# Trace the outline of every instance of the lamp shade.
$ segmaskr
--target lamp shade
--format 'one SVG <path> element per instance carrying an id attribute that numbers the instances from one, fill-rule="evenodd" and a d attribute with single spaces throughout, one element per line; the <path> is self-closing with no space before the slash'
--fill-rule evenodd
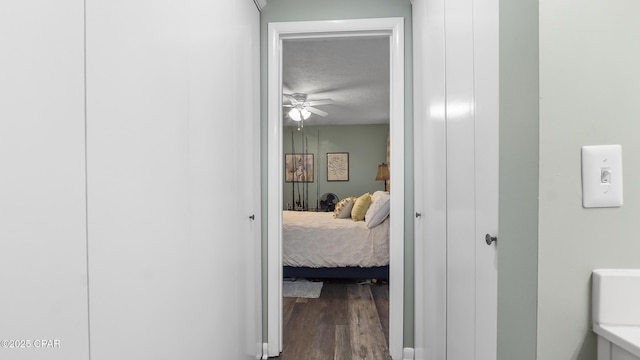
<path id="1" fill-rule="evenodd" d="M 390 179 L 389 170 L 387 164 L 383 163 L 378 166 L 377 174 L 375 180 L 378 181 L 385 181 Z"/>

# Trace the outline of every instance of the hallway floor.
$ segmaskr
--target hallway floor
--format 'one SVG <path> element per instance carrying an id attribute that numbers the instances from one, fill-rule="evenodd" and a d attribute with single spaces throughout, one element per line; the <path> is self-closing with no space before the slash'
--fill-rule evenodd
<path id="1" fill-rule="evenodd" d="M 388 321 L 388 309 L 389 289 L 388 284 L 374 285 L 360 285 L 352 280 L 325 280 L 320 297 L 316 299 L 294 298 L 283 298 L 283 351 L 280 357 L 272 358 L 278 360 L 305 360 L 309 359 L 326 360 L 332 359 L 341 360 L 365 359 L 370 360 L 383 360 L 390 359 L 388 347 L 389 326 Z"/>

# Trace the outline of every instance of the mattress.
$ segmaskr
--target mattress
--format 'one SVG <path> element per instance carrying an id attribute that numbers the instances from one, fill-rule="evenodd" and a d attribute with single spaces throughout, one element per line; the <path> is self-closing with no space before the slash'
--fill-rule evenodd
<path id="1" fill-rule="evenodd" d="M 355 222 L 351 219 L 333 219 L 333 212 L 309 212 L 283 211 L 283 265 L 298 267 L 336 267 L 357 266 L 362 267 L 385 266 L 389 264 L 389 217 L 379 225 L 369 229 L 363 221 Z"/>

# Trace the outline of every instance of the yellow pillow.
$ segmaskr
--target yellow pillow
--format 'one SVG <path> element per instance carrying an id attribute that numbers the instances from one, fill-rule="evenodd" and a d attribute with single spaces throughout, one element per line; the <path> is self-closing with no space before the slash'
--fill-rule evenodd
<path id="1" fill-rule="evenodd" d="M 371 193 L 365 193 L 356 200 L 352 209 L 351 214 L 353 221 L 363 221 L 365 217 L 366 212 L 371 204 Z"/>

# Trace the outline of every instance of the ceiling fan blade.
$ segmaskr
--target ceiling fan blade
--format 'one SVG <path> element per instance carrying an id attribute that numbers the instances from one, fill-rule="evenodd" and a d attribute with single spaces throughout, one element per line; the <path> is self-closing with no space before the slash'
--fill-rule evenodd
<path id="1" fill-rule="evenodd" d="M 298 100 L 296 98 L 289 94 L 283 94 L 283 96 L 289 100 L 290 100 L 292 105 L 296 105 L 298 102 Z"/>
<path id="2" fill-rule="evenodd" d="M 284 104 L 281 106 L 290 108 L 292 107 L 295 107 L 295 105 L 289 104 Z"/>
<path id="3" fill-rule="evenodd" d="M 312 113 L 320 116 L 325 117 L 329 114 L 328 113 L 313 107 L 309 106 L 305 108 Z"/>
<path id="4" fill-rule="evenodd" d="M 311 100 L 306 102 L 311 106 L 324 105 L 333 104 L 333 101 L 330 99 L 321 99 L 317 100 Z"/>

